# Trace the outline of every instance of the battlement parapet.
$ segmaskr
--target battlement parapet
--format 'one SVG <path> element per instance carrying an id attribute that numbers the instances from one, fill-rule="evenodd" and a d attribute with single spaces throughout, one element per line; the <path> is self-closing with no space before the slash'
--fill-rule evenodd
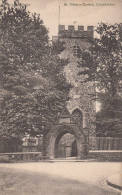
<path id="1" fill-rule="evenodd" d="M 93 39 L 94 37 L 94 27 L 92 26 L 87 26 L 87 30 L 85 32 L 84 27 L 85 26 L 78 26 L 76 30 L 75 26 L 71 25 L 68 26 L 68 28 L 67 30 L 65 25 L 59 25 L 59 37 L 62 38 L 88 38 Z"/>

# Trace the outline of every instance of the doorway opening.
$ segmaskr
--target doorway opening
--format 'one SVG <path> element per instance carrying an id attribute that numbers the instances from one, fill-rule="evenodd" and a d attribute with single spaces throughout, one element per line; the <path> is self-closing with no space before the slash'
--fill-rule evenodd
<path id="1" fill-rule="evenodd" d="M 56 140 L 55 145 L 55 158 L 64 158 L 62 159 L 66 158 L 64 159 L 71 158 L 76 158 L 78 154 L 77 149 L 77 142 L 75 137 L 76 136 L 72 134 L 67 132 L 68 133 L 62 134 L 64 135 L 59 135 Z"/>

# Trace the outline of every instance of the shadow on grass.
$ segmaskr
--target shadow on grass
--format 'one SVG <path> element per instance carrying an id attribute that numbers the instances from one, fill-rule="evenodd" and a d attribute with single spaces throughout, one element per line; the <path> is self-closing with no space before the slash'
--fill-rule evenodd
<path id="1" fill-rule="evenodd" d="M 7 169 L 3 168 L 0 171 L 0 194 L 5 195 L 119 195 L 119 193 L 118 192 L 114 192 L 108 189 L 109 190 L 104 189 L 99 186 L 92 185 L 85 183 L 81 183 L 77 181 L 71 179 L 71 180 L 49 175 L 43 174 L 31 173 L 25 172 L 21 172 L 14 169 L 8 168 Z"/>

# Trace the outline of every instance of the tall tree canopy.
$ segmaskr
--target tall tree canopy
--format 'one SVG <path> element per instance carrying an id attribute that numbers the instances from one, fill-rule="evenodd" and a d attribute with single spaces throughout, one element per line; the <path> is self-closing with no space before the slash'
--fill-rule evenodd
<path id="1" fill-rule="evenodd" d="M 0 134 L 3 135 L 12 136 L 12 135 L 20 137 L 27 133 L 32 134 L 30 135 L 44 134 L 50 125 L 55 121 L 58 114 L 63 108 L 68 97 L 69 85 L 66 81 L 63 70 L 65 65 L 66 65 L 67 61 L 60 58 L 58 54 L 63 50 L 63 45 L 59 42 L 54 44 L 49 42 L 48 32 L 41 19 L 36 13 L 32 14 L 27 10 L 27 6 L 23 4 L 18 0 L 14 0 L 13 5 L 9 4 L 7 0 L 2 0 L 0 7 L 0 82 L 1 80 L 0 87 L 1 108 L 0 123 Z"/>
<path id="2" fill-rule="evenodd" d="M 96 83 L 97 93 L 97 98 L 101 101 L 102 105 L 102 109 L 101 110 L 97 115 L 97 119 L 96 123 L 97 123 L 98 134 L 102 136 L 119 136 L 122 126 L 122 107 L 117 105 L 121 105 L 122 99 L 119 92 L 120 92 L 122 77 L 122 47 L 121 43 L 122 37 L 120 37 L 121 33 L 121 24 L 117 24 L 111 25 L 103 23 L 101 23 L 97 26 L 96 31 L 99 37 L 94 39 L 89 50 L 81 51 L 80 50 L 80 55 L 79 62 L 80 70 L 79 74 L 84 75 L 84 82 L 87 82 L 92 81 Z"/>

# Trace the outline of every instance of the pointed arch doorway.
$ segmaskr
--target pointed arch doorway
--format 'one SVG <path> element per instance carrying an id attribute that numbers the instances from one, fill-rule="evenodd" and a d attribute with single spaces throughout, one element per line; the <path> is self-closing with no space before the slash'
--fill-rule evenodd
<path id="1" fill-rule="evenodd" d="M 64 159 L 71 158 L 75 158 L 80 159 L 84 158 L 84 151 L 85 139 L 83 134 L 82 133 L 81 129 L 80 129 L 75 125 L 67 124 L 63 124 L 61 125 L 56 125 L 52 128 L 48 134 L 47 138 L 46 139 L 46 155 L 49 159 L 62 158 L 66 158 Z"/>
<path id="2" fill-rule="evenodd" d="M 62 134 L 60 135 L 59 133 L 59 137 L 58 135 L 55 142 L 55 158 L 77 158 L 78 153 L 77 150 L 77 140 L 73 134 L 68 132 L 64 132 L 63 136 Z"/>
<path id="3" fill-rule="evenodd" d="M 77 108 L 72 114 L 69 113 L 67 109 L 66 108 L 60 116 L 57 122 L 54 126 L 53 125 L 45 138 L 45 153 L 47 157 L 47 158 L 51 159 L 60 158 L 65 158 L 65 159 L 74 157 L 79 159 L 83 159 L 85 155 L 86 147 L 86 140 L 83 131 L 83 117 L 81 111 L 80 112 Z"/>

